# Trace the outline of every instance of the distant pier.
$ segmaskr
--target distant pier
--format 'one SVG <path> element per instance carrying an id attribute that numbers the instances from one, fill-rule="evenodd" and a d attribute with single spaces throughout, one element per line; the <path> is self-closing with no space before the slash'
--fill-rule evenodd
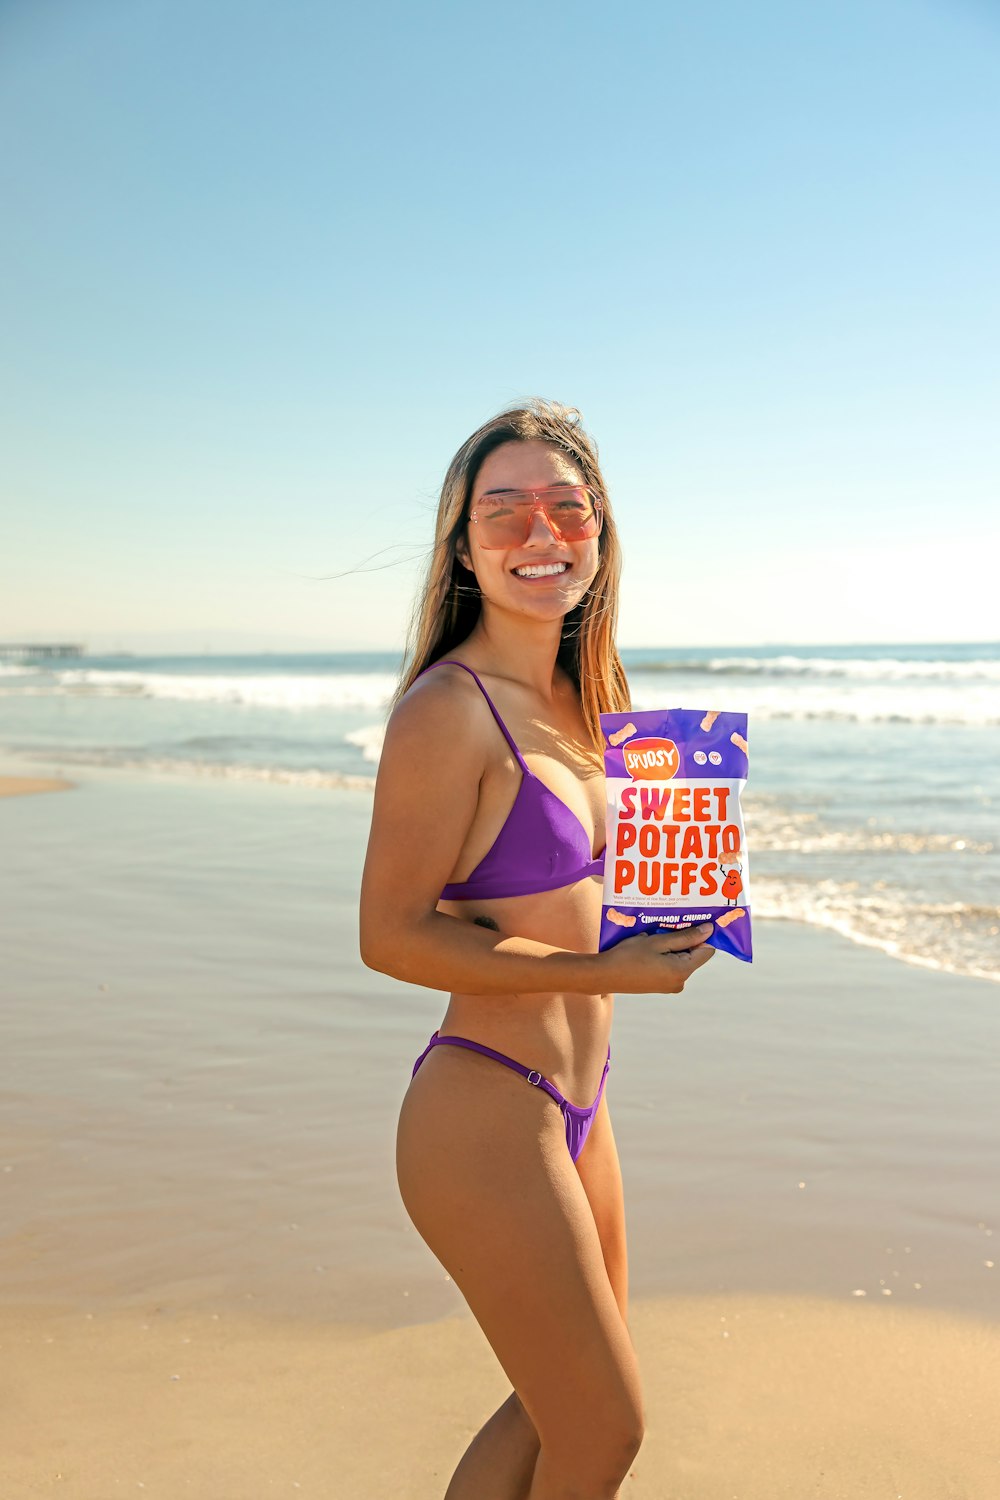
<path id="1" fill-rule="evenodd" d="M 68 657 L 82 657 L 85 653 L 85 646 L 78 644 L 60 644 L 6 643 L 0 642 L 0 659 L 11 660 L 33 660 Z"/>

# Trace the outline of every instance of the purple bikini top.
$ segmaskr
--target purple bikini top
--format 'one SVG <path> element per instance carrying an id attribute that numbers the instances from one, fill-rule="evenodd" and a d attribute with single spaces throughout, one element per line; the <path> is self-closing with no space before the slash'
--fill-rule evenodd
<path id="1" fill-rule="evenodd" d="M 441 899 L 460 901 L 526 895 L 566 886 L 586 877 L 604 874 L 604 849 L 596 859 L 591 855 L 591 841 L 578 816 L 531 772 L 478 675 L 470 667 L 453 659 L 441 659 L 424 670 L 449 662 L 470 673 L 481 690 L 522 771 L 522 778 L 512 809 L 488 852 L 465 882 L 449 884 L 441 891 Z"/>

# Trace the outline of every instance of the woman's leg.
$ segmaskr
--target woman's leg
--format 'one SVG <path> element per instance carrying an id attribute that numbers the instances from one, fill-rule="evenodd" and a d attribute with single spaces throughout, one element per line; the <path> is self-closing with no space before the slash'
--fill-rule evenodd
<path id="1" fill-rule="evenodd" d="M 483 1500 L 526 1500 L 531 1483 L 540 1446 L 538 1436 L 516 1393 L 512 1392 L 510 1396 L 477 1434 L 459 1463 L 446 1493 L 445 1500 L 464 1500 L 476 1495 Z"/>
<path id="2" fill-rule="evenodd" d="M 412 1081 L 403 1104 L 397 1138 L 397 1173 L 404 1204 L 419 1232 L 460 1289 L 504 1369 L 539 1438 L 539 1453 L 528 1494 L 531 1500 L 561 1500 L 569 1495 L 605 1500 L 615 1495 L 640 1445 L 643 1431 L 641 1388 L 634 1350 L 608 1275 L 593 1211 L 566 1146 L 564 1120 L 550 1099 L 493 1060 L 460 1048 L 435 1048 Z M 517 1454 L 508 1446 L 512 1461 L 507 1475 L 496 1474 L 493 1491 L 484 1491 L 478 1475 L 457 1474 L 447 1500 L 469 1500 L 485 1493 L 522 1500 Z"/>
<path id="3" fill-rule="evenodd" d="M 577 1170 L 592 1210 L 602 1249 L 606 1269 L 623 1321 L 628 1322 L 628 1267 L 624 1200 L 621 1170 L 605 1092 L 577 1164 Z"/>
<path id="4" fill-rule="evenodd" d="M 540 1446 L 537 1432 L 514 1391 L 472 1441 L 455 1472 L 444 1500 L 463 1500 L 466 1495 L 479 1494 L 486 1500 L 523 1500 L 528 1494 Z M 628 1282 L 626 1237 L 621 1172 L 605 1093 L 576 1167 L 591 1206 L 608 1276 L 623 1319 L 627 1324 Z"/>

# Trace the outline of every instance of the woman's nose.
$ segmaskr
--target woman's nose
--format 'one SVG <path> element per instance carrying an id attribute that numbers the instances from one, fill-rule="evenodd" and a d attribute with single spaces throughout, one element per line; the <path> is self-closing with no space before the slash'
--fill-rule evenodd
<path id="1" fill-rule="evenodd" d="M 561 541 L 543 508 L 539 506 L 531 514 L 526 542 L 538 542 L 545 545 L 550 544 L 553 540 Z"/>

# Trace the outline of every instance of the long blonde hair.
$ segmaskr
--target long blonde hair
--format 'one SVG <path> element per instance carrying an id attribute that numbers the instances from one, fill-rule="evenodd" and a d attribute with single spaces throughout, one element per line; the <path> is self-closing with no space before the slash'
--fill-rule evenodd
<path id="1" fill-rule="evenodd" d="M 458 450 L 446 472 L 438 508 L 434 543 L 423 584 L 412 610 L 401 677 L 390 702 L 390 713 L 421 671 L 468 638 L 481 613 L 481 594 L 473 576 L 459 561 L 456 548 L 467 527 L 469 502 L 480 466 L 491 451 L 509 441 L 541 440 L 561 448 L 579 468 L 586 483 L 601 497 L 604 507 L 603 528 L 598 540 L 599 568 L 583 600 L 564 617 L 557 661 L 578 688 L 584 718 L 596 749 L 603 747 L 599 713 L 627 711 L 632 707 L 627 679 L 615 643 L 621 555 L 617 532 L 594 440 L 583 429 L 578 409 L 536 398 L 504 410 L 477 429 Z"/>

